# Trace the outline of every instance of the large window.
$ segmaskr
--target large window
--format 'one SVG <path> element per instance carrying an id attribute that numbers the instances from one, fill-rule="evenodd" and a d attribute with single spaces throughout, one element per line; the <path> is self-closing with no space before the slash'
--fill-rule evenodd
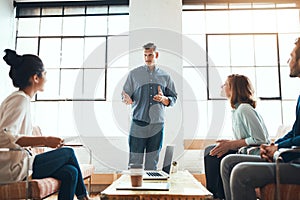
<path id="1" fill-rule="evenodd" d="M 219 34 L 215 35 L 211 34 L 206 35 L 208 57 L 209 57 L 210 62 L 208 62 L 208 73 L 209 99 L 216 99 L 220 98 L 220 85 L 214 82 L 215 80 L 215 72 L 218 71 L 225 75 L 233 73 L 244 74 L 250 78 L 256 90 L 256 95 L 262 99 L 281 99 L 280 80 L 280 70 L 278 62 L 278 51 L 277 34 Z"/>
<path id="2" fill-rule="evenodd" d="M 110 42 L 112 38 L 118 38 L 126 42 L 128 39 L 128 6 L 91 5 L 63 6 L 47 6 L 17 7 L 17 35 L 16 48 L 19 53 L 29 53 L 38 54 L 42 59 L 47 69 L 48 82 L 46 86 L 45 92 L 37 94 L 36 100 L 59 101 L 99 101 L 107 99 L 107 82 L 108 68 L 113 67 L 115 68 L 128 66 L 128 59 L 125 59 L 117 64 L 111 64 L 113 58 L 114 52 Z"/>
<path id="3" fill-rule="evenodd" d="M 195 93 L 195 97 L 189 97 L 186 101 L 198 105 L 201 121 L 198 126 L 198 130 L 197 137 L 203 138 L 212 137 L 231 137 L 230 113 L 231 108 L 227 102 L 225 104 L 227 108 L 224 119 L 230 119 L 223 123 L 222 133 L 209 133 L 210 126 L 214 124 L 209 121 L 211 114 L 213 111 L 210 105 L 220 103 L 227 100 L 220 96 L 220 86 L 226 79 L 229 74 L 236 73 L 243 74 L 249 77 L 255 87 L 256 95 L 260 100 L 258 103 L 258 110 L 262 115 L 267 125 L 270 136 L 275 136 L 277 129 L 280 124 L 292 124 L 295 117 L 294 110 L 300 87 L 300 80 L 289 78 L 289 69 L 287 62 L 295 40 L 300 35 L 299 16 L 299 8 L 296 4 L 254 3 L 233 3 L 213 4 L 208 3 L 204 4 L 183 6 L 183 35 L 191 40 L 203 50 L 197 54 L 206 62 L 194 63 L 184 62 L 184 77 Z M 183 43 L 183 52 L 185 58 L 191 53 L 188 44 Z M 187 126 L 184 131 L 189 131 Z"/>

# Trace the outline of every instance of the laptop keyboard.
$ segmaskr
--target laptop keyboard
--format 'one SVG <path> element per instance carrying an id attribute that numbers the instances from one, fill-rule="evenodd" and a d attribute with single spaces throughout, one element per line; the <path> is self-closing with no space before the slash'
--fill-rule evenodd
<path id="1" fill-rule="evenodd" d="M 157 176 L 161 176 L 163 175 L 157 172 L 145 172 L 150 176 L 157 177 Z"/>

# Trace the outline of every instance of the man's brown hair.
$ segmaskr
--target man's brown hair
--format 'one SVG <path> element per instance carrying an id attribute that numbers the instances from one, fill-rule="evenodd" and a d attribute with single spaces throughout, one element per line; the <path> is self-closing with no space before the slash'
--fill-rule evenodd
<path id="1" fill-rule="evenodd" d="M 298 38 L 297 38 L 295 43 L 296 47 L 295 54 L 296 52 L 296 60 L 297 62 L 300 57 L 300 37 Z"/>

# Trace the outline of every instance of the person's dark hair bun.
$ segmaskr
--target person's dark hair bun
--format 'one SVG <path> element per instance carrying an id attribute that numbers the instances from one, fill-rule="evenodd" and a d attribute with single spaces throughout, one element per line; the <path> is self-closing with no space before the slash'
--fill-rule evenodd
<path id="1" fill-rule="evenodd" d="M 42 73 L 44 70 L 44 66 L 42 61 L 38 56 L 31 54 L 18 55 L 15 50 L 8 49 L 3 50 L 6 54 L 3 58 L 3 59 L 10 67 L 9 76 L 12 80 L 14 86 L 18 88 L 23 89 L 32 84 L 30 80 L 29 80 L 31 76 L 36 74 L 40 77 L 42 77 Z"/>
<path id="2" fill-rule="evenodd" d="M 13 68 L 18 68 L 22 62 L 22 56 L 18 55 L 16 52 L 16 51 L 9 49 L 5 49 L 4 51 L 6 54 L 3 58 L 4 61 Z"/>

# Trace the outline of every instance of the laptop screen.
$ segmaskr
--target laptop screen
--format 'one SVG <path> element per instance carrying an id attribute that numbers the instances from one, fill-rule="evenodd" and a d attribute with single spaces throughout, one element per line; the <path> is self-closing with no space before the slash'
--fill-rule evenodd
<path id="1" fill-rule="evenodd" d="M 167 146 L 166 148 L 165 155 L 164 159 L 163 166 L 162 170 L 168 174 L 170 174 L 170 171 L 173 157 L 174 147 L 175 146 Z"/>

